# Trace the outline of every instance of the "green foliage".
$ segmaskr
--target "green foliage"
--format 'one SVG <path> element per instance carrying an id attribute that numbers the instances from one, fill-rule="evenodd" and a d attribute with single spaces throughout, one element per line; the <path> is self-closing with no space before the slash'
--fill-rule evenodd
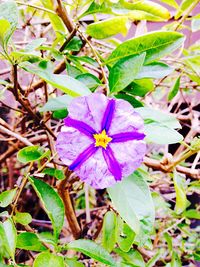
<path id="1" fill-rule="evenodd" d="M 52 67 L 50 63 L 46 62 L 43 61 L 36 65 L 28 62 L 21 64 L 21 67 L 30 73 L 38 75 L 41 78 L 53 86 L 57 87 L 65 93 L 69 95 L 75 97 L 73 96 L 87 95 L 90 93 L 89 89 L 82 83 L 75 79 L 69 76 L 65 75 L 59 75 L 53 74 Z"/>
<path id="2" fill-rule="evenodd" d="M 124 42 L 117 47 L 111 54 L 108 58 L 106 62 L 108 64 L 113 64 L 118 60 L 127 56 L 139 54 L 146 52 L 146 56 L 145 61 L 146 64 L 150 63 L 170 53 L 180 47 L 184 40 L 184 36 L 182 34 L 175 32 L 152 32 L 154 33 L 149 33 L 145 35 L 134 38 L 130 40 Z"/>
<path id="3" fill-rule="evenodd" d="M 27 225 L 31 223 L 32 221 L 32 217 L 29 213 L 23 212 L 16 212 L 15 216 L 14 217 L 15 222 L 18 223 L 22 224 L 23 225 Z"/>
<path id="4" fill-rule="evenodd" d="M 35 191 L 42 202 L 45 210 L 52 223 L 55 238 L 58 238 L 64 222 L 64 206 L 62 201 L 59 196 L 53 188 L 46 183 L 40 180 L 36 179 L 32 177 L 29 177 L 29 180 Z"/>
<path id="5" fill-rule="evenodd" d="M 125 16 L 119 16 L 121 17 L 116 17 L 106 20 L 99 22 L 94 23 L 89 25 L 86 30 L 86 33 L 91 36 L 97 39 L 104 39 L 110 37 L 119 33 L 121 33 L 124 35 L 128 34 L 127 33 L 127 26 L 128 18 Z"/>
<path id="6" fill-rule="evenodd" d="M 145 233 L 145 237 L 148 238 L 147 234 L 151 232 L 153 226 L 155 213 L 154 208 L 153 202 L 150 194 L 149 189 L 143 177 L 140 172 L 136 171 L 135 173 L 128 177 L 122 180 L 122 182 L 118 183 L 112 187 L 108 188 L 108 192 L 113 204 L 115 208 L 123 219 L 130 227 L 134 231 L 136 235 L 138 235 L 143 232 L 143 222 L 147 223 L 148 232 Z"/>
<path id="7" fill-rule="evenodd" d="M 133 56 L 129 56 L 122 59 L 117 62 L 111 69 L 109 75 L 109 84 L 111 93 L 119 92 L 129 85 L 137 76 L 143 65 L 145 57 L 145 53 L 142 53 L 144 54 Z"/>
<path id="8" fill-rule="evenodd" d="M 48 175 L 52 176 L 58 179 L 58 180 L 62 180 L 66 177 L 65 176 L 62 170 L 60 170 L 53 168 L 46 168 L 43 170 L 43 174 L 44 173 Z"/>
<path id="9" fill-rule="evenodd" d="M 199 259 L 199 228 L 195 226 L 200 217 L 196 196 L 200 193 L 199 179 L 199 159 L 200 140 L 197 135 L 199 122 L 198 105 L 198 96 L 200 88 L 200 41 L 189 46 L 188 35 L 191 40 L 197 39 L 200 26 L 200 16 L 198 12 L 198 0 L 183 0 L 179 3 L 174 0 L 139 0 L 135 1 L 123 0 L 54 1 L 50 0 L 28 1 L 3 1 L 0 5 L 0 54 L 1 66 L 0 119 L 1 149 L 0 162 L 2 167 L 0 175 L 0 267 L 29 267 L 81 267 L 86 266 L 143 267 L 165 266 L 170 267 L 193 266 Z M 55 141 L 64 123 L 62 119 L 67 117 L 70 104 L 76 97 L 88 95 L 95 92 L 103 93 L 109 97 L 126 100 L 131 104 L 144 120 L 144 131 L 146 135 L 147 151 L 144 160 L 139 169 L 113 186 L 104 190 L 85 187 L 83 182 L 79 180 L 76 170 L 72 172 L 61 161 L 56 153 Z M 24 143 L 35 144 L 26 148 Z M 91 163 L 95 166 L 96 156 Z M 84 149 L 77 144 L 77 149 Z"/>
<path id="10" fill-rule="evenodd" d="M 106 213 L 104 217 L 102 231 L 103 236 L 102 237 L 102 246 L 109 252 L 111 252 L 113 249 L 115 245 L 116 241 L 116 237 L 117 223 L 117 219 L 116 214 L 112 211 L 110 211 Z"/>
<path id="11" fill-rule="evenodd" d="M 48 155 L 41 147 L 37 145 L 38 146 L 32 146 L 26 147 L 22 149 L 18 152 L 17 157 L 20 162 L 25 163 L 33 162 L 37 160 L 39 160 L 47 156 Z"/>
<path id="12" fill-rule="evenodd" d="M 102 247 L 94 242 L 90 240 L 89 240 L 79 239 L 81 240 L 77 240 L 70 242 L 67 246 L 67 248 L 70 249 L 81 252 L 82 253 L 98 261 L 110 266 L 115 266 L 115 263 L 113 259 L 109 253 Z"/>
<path id="13" fill-rule="evenodd" d="M 33 267 L 47 267 L 45 266 L 52 267 L 65 267 L 64 260 L 64 258 L 63 257 L 52 254 L 49 252 L 41 252 L 36 258 L 34 262 Z"/>
<path id="14" fill-rule="evenodd" d="M 11 204 L 14 198 L 16 193 L 16 189 L 11 189 L 13 190 L 8 190 L 1 193 L 0 196 L 0 207 L 3 207 L 4 208 Z"/>
<path id="15" fill-rule="evenodd" d="M 38 237 L 35 233 L 31 233 L 25 232 L 24 233 L 20 233 L 17 237 L 17 242 L 16 246 L 17 248 L 25 250 L 38 251 L 38 252 L 43 251 L 47 249 L 42 243 Z"/>

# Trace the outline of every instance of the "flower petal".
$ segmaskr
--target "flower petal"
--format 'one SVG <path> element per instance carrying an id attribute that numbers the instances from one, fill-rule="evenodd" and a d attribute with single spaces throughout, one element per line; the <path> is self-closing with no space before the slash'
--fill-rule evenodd
<path id="1" fill-rule="evenodd" d="M 73 163 L 76 158 L 87 148 L 94 142 L 92 139 L 81 133 L 77 130 L 71 127 L 69 127 L 63 126 L 57 138 L 56 145 L 56 149 L 60 158 L 63 162 L 65 164 L 69 166 L 69 165 Z"/>
<path id="2" fill-rule="evenodd" d="M 140 141 L 134 140 L 136 141 L 129 141 L 117 143 L 110 143 L 110 146 L 114 154 L 116 159 L 119 163 L 122 171 L 122 177 L 126 177 L 133 173 L 141 164 L 143 160 L 146 150 L 146 145 L 144 141 Z"/>
<path id="3" fill-rule="evenodd" d="M 101 189 L 109 187 L 116 183 L 116 181 L 114 177 L 110 172 L 108 169 L 107 163 L 105 162 L 104 157 L 102 152 L 102 148 L 98 149 L 96 153 L 81 165 L 75 172 L 80 178 L 80 179 L 96 189 Z"/>
<path id="4" fill-rule="evenodd" d="M 107 106 L 109 99 L 104 95 L 99 93 L 95 93 L 88 96 L 82 97 L 78 97 L 72 100 L 72 101 L 68 109 L 69 113 L 69 116 L 73 119 L 79 120 L 84 122 L 96 130 L 98 134 L 101 130 L 101 124 L 105 110 Z"/>
<path id="5" fill-rule="evenodd" d="M 92 137 L 94 133 L 95 135 L 95 130 L 91 127 L 85 123 L 81 121 L 73 119 L 68 116 L 68 117 L 64 119 L 64 122 L 66 126 L 75 128 L 75 129 L 79 130 L 79 132 L 83 133 L 89 137 Z"/>
<path id="6" fill-rule="evenodd" d="M 115 110 L 113 115 L 113 119 L 109 130 L 109 135 L 119 134 L 125 132 L 133 132 L 135 131 L 144 133 L 144 123 L 141 117 L 140 116 L 127 101 L 117 99 L 115 105 Z"/>

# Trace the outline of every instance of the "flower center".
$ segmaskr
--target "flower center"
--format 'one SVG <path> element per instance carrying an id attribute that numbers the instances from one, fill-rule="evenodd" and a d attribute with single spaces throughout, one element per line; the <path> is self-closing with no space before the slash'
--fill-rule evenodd
<path id="1" fill-rule="evenodd" d="M 112 139 L 112 138 L 107 135 L 105 130 L 104 129 L 101 133 L 97 134 L 95 134 L 93 135 L 96 141 L 95 143 L 95 147 L 101 146 L 106 149 L 106 148 L 108 144 Z"/>

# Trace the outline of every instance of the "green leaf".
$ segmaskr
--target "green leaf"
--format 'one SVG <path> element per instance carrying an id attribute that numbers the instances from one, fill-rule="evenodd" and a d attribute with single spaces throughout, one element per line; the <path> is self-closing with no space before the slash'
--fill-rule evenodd
<path id="1" fill-rule="evenodd" d="M 194 209 L 189 209 L 191 210 L 187 210 L 184 212 L 184 216 L 190 219 L 193 219 L 200 220 L 200 212 Z"/>
<path id="2" fill-rule="evenodd" d="M 73 98 L 71 96 L 67 95 L 63 95 L 58 97 L 52 98 L 50 98 L 46 104 L 38 110 L 41 112 L 52 111 L 54 111 L 63 109 L 67 109 Z"/>
<path id="3" fill-rule="evenodd" d="M 123 261 L 122 263 L 125 263 L 121 266 L 120 264 L 120 267 L 145 267 L 145 263 L 141 254 L 136 250 L 132 249 L 128 252 L 126 252 L 126 253 L 122 251 L 118 248 L 116 249 L 115 250 L 115 251 L 118 255 L 122 257 Z M 126 264 L 128 265 L 125 265 Z"/>
<path id="4" fill-rule="evenodd" d="M 144 52 L 146 52 L 146 56 L 145 63 L 147 64 L 152 62 L 168 54 L 170 54 L 175 50 L 180 47 L 183 42 L 185 38 L 184 37 L 181 33 L 166 31 L 159 31 L 155 32 L 152 32 L 129 40 L 124 42 L 117 47 L 111 54 L 108 58 L 106 62 L 106 63 L 110 65 L 111 64 L 113 65 L 116 61 L 127 56 L 140 54 Z"/>
<path id="5" fill-rule="evenodd" d="M 50 253 L 51 252 L 41 252 L 36 258 L 33 264 L 33 267 L 61 267 L 65 267 L 64 258 L 62 256 L 58 256 Z"/>
<path id="6" fill-rule="evenodd" d="M 4 208 L 11 204 L 15 196 L 17 188 L 16 190 L 16 188 L 14 189 L 8 190 L 1 193 L 0 196 L 0 207 L 3 207 Z"/>
<path id="7" fill-rule="evenodd" d="M 102 84 L 100 80 L 95 76 L 92 74 L 88 73 L 84 73 L 82 74 L 81 74 L 77 76 L 76 75 L 76 79 L 83 83 L 93 92 L 94 92 L 94 91 L 98 86 Z"/>
<path id="8" fill-rule="evenodd" d="M 105 215 L 103 220 L 102 237 L 102 246 L 109 252 L 111 252 L 113 249 L 115 245 L 116 241 L 116 236 L 117 222 L 116 218 L 117 220 L 116 214 L 112 211 L 108 211 Z"/>
<path id="9" fill-rule="evenodd" d="M 20 150 L 17 154 L 17 159 L 22 163 L 26 163 L 33 162 L 42 158 L 44 158 L 42 157 L 46 154 L 43 149 L 44 148 L 42 148 L 38 145 L 36 146 L 32 146 L 26 147 Z"/>
<path id="10" fill-rule="evenodd" d="M 18 22 L 18 11 L 16 3 L 13 1 L 5 1 L 5 2 L 0 4 L 0 42 L 2 46 L 6 49 L 8 44 L 9 40 L 11 37 L 17 26 Z"/>
<path id="11" fill-rule="evenodd" d="M 82 14 L 79 17 L 79 19 L 83 17 L 88 15 L 97 13 L 97 14 L 101 13 L 108 14 L 106 13 L 111 13 L 111 7 L 109 7 L 107 2 L 103 1 L 102 4 L 99 4 L 94 1 L 93 1 L 86 11 Z"/>
<path id="12" fill-rule="evenodd" d="M 171 101 L 177 94 L 179 90 L 180 84 L 180 75 L 176 80 L 168 95 L 168 101 Z"/>
<path id="13" fill-rule="evenodd" d="M 141 227 L 141 221 L 143 220 L 148 221 L 149 228 L 149 232 L 151 231 L 154 221 L 155 214 L 153 202 L 148 186 L 145 181 L 142 175 L 136 170 L 134 173 L 120 182 L 111 187 L 107 189 L 110 197 L 115 208 L 119 213 L 122 218 L 131 228 L 136 234 L 139 234 Z"/>
<path id="14" fill-rule="evenodd" d="M 36 251 L 40 252 L 41 251 L 47 250 L 47 249 L 42 243 L 39 239 L 37 235 L 35 233 L 31 233 L 26 232 L 19 234 L 17 237 L 17 243 L 16 247 L 20 249 L 27 250 Z"/>
<path id="15" fill-rule="evenodd" d="M 151 64 L 145 65 L 143 66 L 137 76 L 137 79 L 148 78 L 155 78 L 157 79 L 162 78 L 169 75 L 174 69 L 170 66 L 161 62 L 152 62 Z"/>
<path id="16" fill-rule="evenodd" d="M 124 91 L 125 91 L 130 94 L 133 95 L 134 95 L 138 96 L 143 97 L 149 92 L 150 92 L 154 90 L 154 85 L 152 81 L 153 80 L 147 79 L 142 79 L 140 80 L 136 80 L 129 85 Z"/>
<path id="17" fill-rule="evenodd" d="M 175 210 L 177 214 L 180 214 L 186 209 L 187 205 L 186 191 L 185 186 L 185 179 L 182 177 L 174 170 L 173 176 L 174 186 L 176 194 L 176 203 Z"/>
<path id="18" fill-rule="evenodd" d="M 160 123 L 153 122 L 151 123 L 145 124 L 145 128 L 144 131 L 146 135 L 146 139 L 148 142 L 152 142 L 158 144 L 173 144 L 181 142 L 183 140 L 183 136 L 180 134 L 175 130 L 164 125 Z"/>
<path id="19" fill-rule="evenodd" d="M 65 93 L 68 94 L 73 97 L 83 95 L 88 95 L 91 93 L 90 91 L 84 84 L 77 80 L 69 76 L 60 74 L 54 74 L 51 66 L 46 62 L 41 62 L 40 64 L 36 65 L 32 64 L 28 62 L 25 62 L 19 65 L 28 72 L 37 75 L 48 83 L 57 88 L 61 90 Z"/>
<path id="20" fill-rule="evenodd" d="M 23 212 L 16 212 L 15 216 L 14 217 L 15 222 L 18 223 L 22 224 L 23 225 L 27 225 L 31 223 L 32 221 L 32 217 L 29 213 Z"/>
<path id="21" fill-rule="evenodd" d="M 53 112 L 53 118 L 58 119 L 63 119 L 67 117 L 68 113 L 67 109 L 60 109 L 62 110 L 57 110 Z"/>
<path id="22" fill-rule="evenodd" d="M 46 175 L 52 176 L 58 179 L 59 180 L 63 180 L 65 177 L 65 175 L 63 171 L 58 169 L 52 168 L 46 168 L 41 172 L 46 174 L 48 174 Z"/>
<path id="23" fill-rule="evenodd" d="M 131 95 L 124 93 L 118 93 L 118 94 L 114 96 L 118 99 L 123 99 L 129 102 L 134 108 L 143 107 L 143 103 L 142 102 L 138 100 L 134 97 Z"/>
<path id="24" fill-rule="evenodd" d="M 0 19 L 0 43 L 2 47 L 5 47 L 11 33 L 11 26 L 9 22 L 10 21 L 8 21 L 4 19 Z"/>
<path id="25" fill-rule="evenodd" d="M 182 264 L 180 259 L 177 253 L 175 252 L 173 252 L 172 257 L 171 266 L 169 267 L 182 267 Z"/>
<path id="26" fill-rule="evenodd" d="M 52 14 L 48 12 L 47 13 L 47 14 L 51 22 L 53 28 L 55 32 L 57 37 L 60 37 L 60 32 L 62 33 L 66 33 L 66 28 L 63 23 L 62 19 L 56 14 Z M 54 8 L 54 3 L 50 0 L 40 0 L 40 1 L 43 5 L 46 8 L 54 11 L 55 7 Z"/>
<path id="27" fill-rule="evenodd" d="M 121 16 L 119 17 L 115 17 L 102 21 L 93 23 L 87 26 L 86 33 L 96 39 L 104 39 L 110 37 L 119 33 L 121 33 L 125 36 L 126 35 L 128 30 L 127 28 L 128 18 L 125 16 Z"/>
<path id="28" fill-rule="evenodd" d="M 61 199 L 54 189 L 46 183 L 33 177 L 29 177 L 29 180 L 35 191 L 42 202 L 45 210 L 52 223 L 55 238 L 58 238 L 59 235 L 63 226 L 64 220 L 64 205 Z"/>
<path id="29" fill-rule="evenodd" d="M 117 225 L 118 224 L 117 242 L 121 250 L 125 252 L 128 252 L 132 246 L 135 236 L 135 234 L 131 228 L 125 223 L 124 223 L 122 219 L 118 217 Z"/>
<path id="30" fill-rule="evenodd" d="M 173 250 L 173 246 L 172 237 L 167 233 L 169 232 L 165 232 L 163 235 L 167 243 L 169 251 L 172 252 Z"/>
<path id="31" fill-rule="evenodd" d="M 179 122 L 172 114 L 164 112 L 160 110 L 147 107 L 143 107 L 141 108 L 137 108 L 137 110 L 136 110 L 141 116 L 144 120 L 152 120 L 152 121 L 161 123 L 163 125 L 173 129 L 176 128 L 181 128 L 181 126 Z"/>
<path id="32" fill-rule="evenodd" d="M 135 20 L 143 20 L 160 21 L 167 20 L 170 18 L 170 14 L 168 10 L 164 7 L 152 1 L 147 1 L 139 0 L 135 2 L 130 2 L 122 0 L 118 4 L 114 5 L 113 12 L 118 15 L 125 15 L 129 17 L 130 19 Z"/>
<path id="33" fill-rule="evenodd" d="M 65 262 L 66 262 L 68 267 L 84 267 L 85 265 L 83 263 L 79 262 L 78 261 L 76 258 L 65 258 Z"/>
<path id="34" fill-rule="evenodd" d="M 92 241 L 90 240 L 81 239 L 70 242 L 67 246 L 67 248 L 70 249 L 81 252 L 82 253 L 98 261 L 108 265 L 111 266 L 116 266 L 116 265 L 112 257 L 111 256 L 104 248 Z"/>
<path id="35" fill-rule="evenodd" d="M 140 55 L 138 55 L 130 56 L 119 60 L 111 69 L 109 75 L 109 80 L 110 92 L 113 93 L 119 92 L 129 85 L 137 76 L 144 62 L 145 57 L 145 53 L 144 53 Z"/>
<path id="36" fill-rule="evenodd" d="M 16 229 L 12 220 L 9 217 L 4 223 L 0 222 L 0 248 L 1 248 L 5 249 L 9 256 L 5 255 L 4 256 L 10 257 L 14 260 L 15 251 L 16 247 L 16 243 L 17 233 Z"/>
<path id="37" fill-rule="evenodd" d="M 80 50 L 82 46 L 82 42 L 80 38 L 76 36 L 74 36 L 64 48 L 63 52 L 64 51 L 66 50 L 73 51 L 78 51 Z"/>

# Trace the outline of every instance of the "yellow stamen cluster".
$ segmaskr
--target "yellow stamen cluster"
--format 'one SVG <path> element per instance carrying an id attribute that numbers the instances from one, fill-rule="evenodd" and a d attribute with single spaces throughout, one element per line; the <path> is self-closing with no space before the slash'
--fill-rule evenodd
<path id="1" fill-rule="evenodd" d="M 96 141 L 95 143 L 95 147 L 102 146 L 105 150 L 108 144 L 112 139 L 111 137 L 107 136 L 106 132 L 104 129 L 101 133 L 97 134 L 95 134 L 93 135 Z"/>

